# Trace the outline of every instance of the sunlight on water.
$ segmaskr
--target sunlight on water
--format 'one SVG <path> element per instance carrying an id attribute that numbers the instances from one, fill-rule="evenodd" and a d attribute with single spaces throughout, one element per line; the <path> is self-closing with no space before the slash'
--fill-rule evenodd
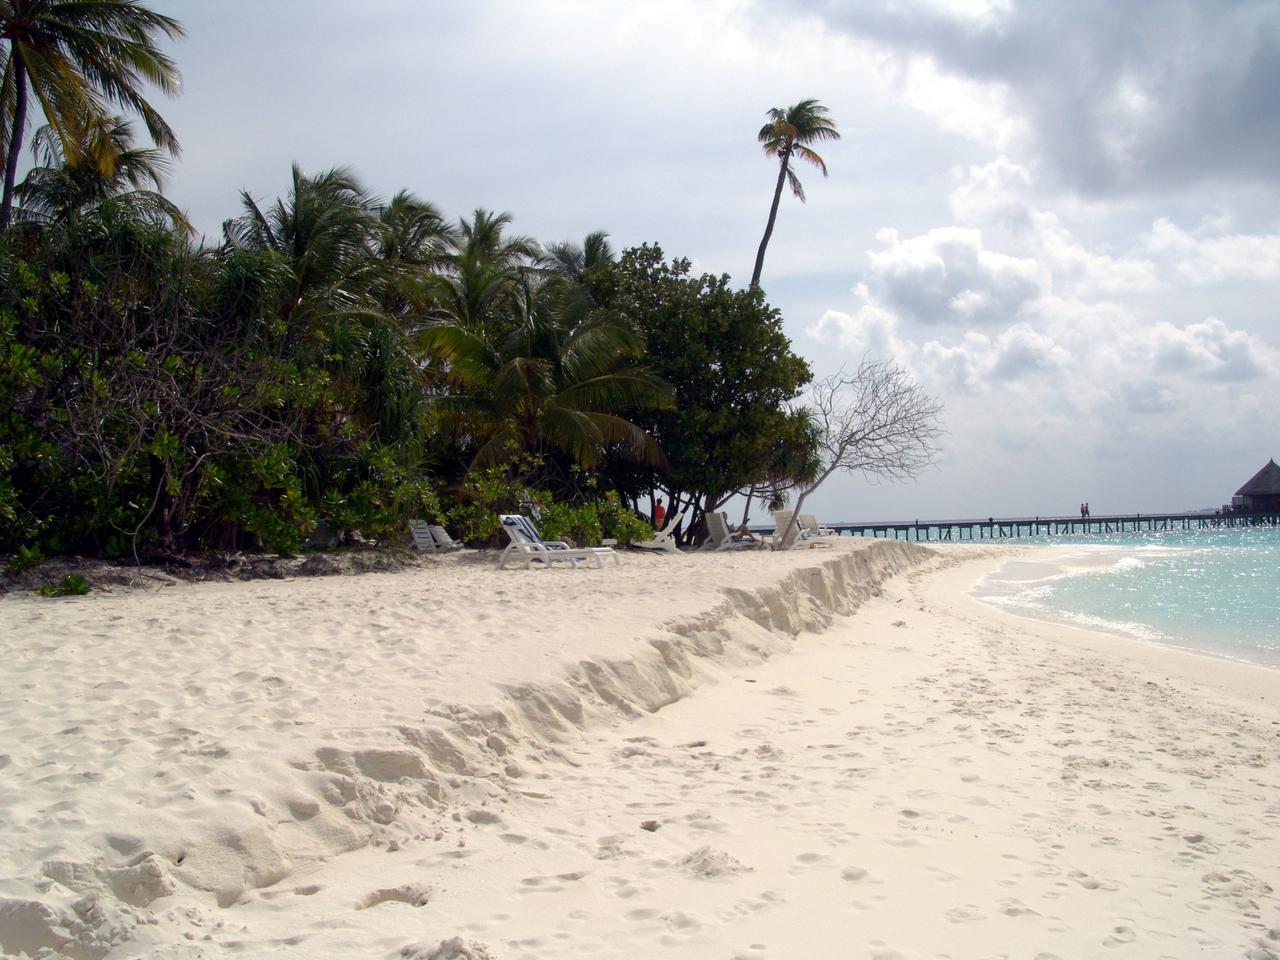
<path id="1" fill-rule="evenodd" d="M 975 587 L 976 596 L 1015 612 L 1092 627 L 1280 668 L 1280 529 L 1257 529 L 1133 534 L 1045 541 L 1065 546 L 1079 545 L 1079 551 L 1052 564 L 1029 561 L 1009 563 Z"/>

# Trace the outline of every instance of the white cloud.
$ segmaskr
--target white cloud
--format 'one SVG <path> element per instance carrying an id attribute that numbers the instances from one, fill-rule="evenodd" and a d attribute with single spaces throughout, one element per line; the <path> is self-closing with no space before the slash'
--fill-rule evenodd
<path id="1" fill-rule="evenodd" d="M 1107 296 L 1150 291 L 1160 286 L 1159 273 L 1155 264 L 1148 259 L 1118 257 L 1089 250 L 1077 240 L 1052 211 L 1035 210 L 1031 215 L 1037 259 L 1052 273 L 1055 292 L 1085 297 Z"/>
<path id="2" fill-rule="evenodd" d="M 807 333 L 818 341 L 838 346 L 852 359 L 859 359 L 865 356 L 891 359 L 909 367 L 915 349 L 898 335 L 899 320 L 893 312 L 873 300 L 865 284 L 860 284 L 852 291 L 857 305 L 852 313 L 835 310 L 826 310 L 817 322 L 808 329 Z"/>
<path id="3" fill-rule="evenodd" d="M 901 239 L 895 229 L 885 229 L 876 234 L 882 248 L 868 252 L 871 274 L 888 305 L 923 323 L 965 322 L 979 324 L 1005 322 L 1017 314 L 1022 304 L 1040 294 L 1041 272 L 1034 260 L 1006 255 L 985 248 L 980 230 L 962 227 L 940 227 L 914 238 Z"/>
<path id="4" fill-rule="evenodd" d="M 1009 106 L 1007 93 L 1002 86 L 979 82 L 941 69 L 933 57 L 926 55 L 911 56 L 900 69 L 890 70 L 888 75 L 899 77 L 899 95 L 907 105 L 929 116 L 944 130 L 999 150 L 1006 150 L 1023 132 L 1023 126 Z"/>
<path id="5" fill-rule="evenodd" d="M 1027 168 L 1002 156 L 987 165 L 969 167 L 967 174 L 959 174 L 966 178 L 950 193 L 949 204 L 953 217 L 961 224 L 973 226 L 997 225 L 1017 230 L 1030 226 L 1032 210 L 1030 199 L 1031 175 Z"/>
<path id="6" fill-rule="evenodd" d="M 1160 372 L 1181 373 L 1216 381 L 1235 382 L 1249 380 L 1277 371 L 1274 353 L 1265 343 L 1244 331 L 1230 329 L 1216 317 L 1180 328 L 1165 322 L 1158 324 L 1150 334 L 1155 356 L 1155 369 Z"/>
<path id="7" fill-rule="evenodd" d="M 1146 242 L 1148 249 L 1168 260 L 1178 275 L 1194 283 L 1211 283 L 1238 279 L 1265 280 L 1280 280 L 1280 234 L 1273 233 L 1261 235 L 1210 233 L 1197 236 L 1180 228 L 1165 217 L 1155 220 Z M 1217 224 L 1209 224 L 1207 229 L 1212 231 Z"/>

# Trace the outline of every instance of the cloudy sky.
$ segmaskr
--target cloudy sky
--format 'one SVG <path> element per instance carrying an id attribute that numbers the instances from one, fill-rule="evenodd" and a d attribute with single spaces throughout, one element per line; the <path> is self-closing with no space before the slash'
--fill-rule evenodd
<path id="1" fill-rule="evenodd" d="M 766 109 L 815 96 L 830 108 L 844 139 L 821 147 L 831 177 L 801 169 L 809 203 L 785 196 L 761 281 L 797 348 L 822 376 L 867 354 L 896 359 L 945 404 L 948 433 L 939 465 L 911 485 L 834 479 L 811 501 L 827 520 L 1072 513 L 1087 498 L 1095 514 L 1219 505 L 1280 448 L 1280 4 L 1265 2 L 932 0 L 663 2 L 419 2 L 415 0 L 151 0 L 189 29 L 173 51 L 185 76 L 182 96 L 164 107 L 185 148 L 168 191 L 210 237 L 236 208 L 239 189 L 269 199 L 283 190 L 293 160 L 310 172 L 347 163 L 383 195 L 405 186 L 457 216 L 479 206 L 513 212 L 519 230 L 550 241 L 607 229 L 619 247 L 647 241 L 746 285 L 777 172 L 754 143 Z"/>

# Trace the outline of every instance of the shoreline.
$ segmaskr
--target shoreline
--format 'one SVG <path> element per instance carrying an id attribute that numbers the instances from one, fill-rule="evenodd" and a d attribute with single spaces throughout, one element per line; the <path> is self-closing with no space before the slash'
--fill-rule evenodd
<path id="1" fill-rule="evenodd" d="M 1017 603 L 1002 603 L 999 598 L 1007 597 L 1015 600 L 1029 585 L 1084 575 L 1112 566 L 1135 553 L 1149 551 L 1153 548 L 1100 544 L 1029 544 L 1012 548 L 1013 554 L 1001 563 L 977 576 L 968 592 L 986 606 L 1026 620 L 1074 628 L 1162 649 L 1275 671 L 1280 670 L 1280 649 L 1260 648 L 1256 658 L 1213 647 L 1213 641 L 1190 632 L 1179 635 L 1145 622 L 1113 620 L 1101 615 L 1080 614 L 1070 610 Z M 1007 567 L 1024 562 L 1047 568 L 1063 567 L 1063 573 L 1028 581 L 998 577 Z M 1091 556 L 1100 557 L 1118 556 L 1118 561 L 1106 564 L 1086 564 L 1065 562 Z M 1191 550 L 1196 548 L 1154 546 L 1159 551 Z"/>
<path id="2" fill-rule="evenodd" d="M 44 656 L 64 687 L 37 768 L 16 752 L 0 771 L 9 834 L 45 851 L 46 895 L 24 898 L 12 860 L 0 890 L 0 933 L 22 929 L 107 949 L 107 957 L 206 958 L 230 952 L 481 960 L 500 957 L 635 956 L 661 947 L 681 958 L 723 954 L 759 960 L 857 947 L 878 956 L 978 955 L 1039 945 L 1041 957 L 1094 955 L 1103 944 L 1154 958 L 1195 942 L 1200 950 L 1276 950 L 1257 914 L 1275 911 L 1280 878 L 1265 856 L 1280 836 L 1274 749 L 1280 713 L 1273 670 L 1206 667 L 1197 656 L 1001 613 L 966 592 L 977 576 L 1017 550 L 847 546 L 833 552 L 625 559 L 620 576 L 568 570 L 494 575 L 456 563 L 447 585 L 410 573 L 287 583 L 201 586 L 199 595 L 226 609 L 202 637 L 219 656 L 183 666 L 228 672 L 225 690 L 205 678 L 203 701 L 224 701 L 230 710 L 201 713 L 200 699 L 162 699 L 175 674 L 171 661 L 134 662 L 151 687 L 144 696 L 88 675 L 77 704 L 73 687 L 82 660 Z M 171 631 L 200 624 L 204 602 L 166 590 L 97 608 L 90 636 L 98 646 L 131 636 L 121 624 L 140 624 L 142 649 L 179 641 Z M 461 678 L 457 663 L 422 664 L 414 642 L 429 627 L 469 647 L 470 668 L 504 688 L 508 712 L 462 709 L 464 683 L 448 703 L 433 693 Z M 364 652 L 351 647 L 349 622 L 324 635 L 304 612 L 345 585 L 349 612 L 365 610 Z M 190 826 L 163 817 L 193 791 L 192 812 L 238 829 L 236 845 L 191 842 Z M 90 605 L 74 600 L 40 628 L 66 650 L 69 623 Z M 96 811 L 87 802 L 96 762 L 122 802 Z M 70 822 L 105 816 L 96 862 L 91 837 L 68 849 Z M 432 591 L 463 583 L 471 590 L 451 606 Z M 32 707 L 15 719 L 9 702 L 5 725 L 19 741 Z M 189 726 L 187 735 L 157 722 L 166 710 Z M 262 661 L 252 678 L 231 661 L 244 656 Z M 550 670 L 569 681 L 561 687 L 530 682 Z M 682 591 L 653 604 L 652 585 Z M 519 651 L 537 633 L 541 659 Z M 329 647 L 348 654 L 339 665 L 319 655 Z M 325 688 L 318 679 L 336 669 L 343 683 Z"/>

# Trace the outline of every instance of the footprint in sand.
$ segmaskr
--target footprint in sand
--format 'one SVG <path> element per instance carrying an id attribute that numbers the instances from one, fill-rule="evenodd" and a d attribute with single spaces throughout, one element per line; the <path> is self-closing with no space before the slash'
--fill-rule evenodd
<path id="1" fill-rule="evenodd" d="M 879 942 L 873 942 L 870 946 L 870 956 L 871 960 L 905 960 L 904 955 L 898 951 Z"/>
<path id="2" fill-rule="evenodd" d="M 393 888 L 386 888 L 375 891 L 365 896 L 356 906 L 357 910 L 367 909 L 383 903 L 394 902 L 406 903 L 415 907 L 420 907 L 426 905 L 434 894 L 434 888 L 426 884 L 416 884 L 412 883 Z"/>
<path id="3" fill-rule="evenodd" d="M 949 922 L 955 924 L 976 922 L 985 919 L 986 915 L 982 913 L 976 905 L 966 904 L 946 911 L 944 915 Z"/>
<path id="4" fill-rule="evenodd" d="M 799 855 L 795 859 L 795 863 L 788 871 L 789 875 L 796 876 L 801 874 L 817 866 L 827 864 L 831 862 L 830 858 L 822 854 L 816 853 L 804 853 Z"/>
<path id="5" fill-rule="evenodd" d="M 1113 948 L 1128 945 L 1137 939 L 1137 934 L 1133 928 L 1126 924 L 1119 924 L 1114 926 L 1108 936 L 1102 941 L 1104 946 Z"/>
<path id="6" fill-rule="evenodd" d="M 1014 917 L 1029 915 L 1039 915 L 1037 911 L 1029 907 L 1015 898 L 1007 898 L 999 901 L 999 909 L 1005 916 Z"/>
<path id="7" fill-rule="evenodd" d="M 841 877 L 846 881 L 852 883 L 857 883 L 863 881 L 870 875 L 867 869 L 859 867 L 847 867 L 841 871 Z"/>

